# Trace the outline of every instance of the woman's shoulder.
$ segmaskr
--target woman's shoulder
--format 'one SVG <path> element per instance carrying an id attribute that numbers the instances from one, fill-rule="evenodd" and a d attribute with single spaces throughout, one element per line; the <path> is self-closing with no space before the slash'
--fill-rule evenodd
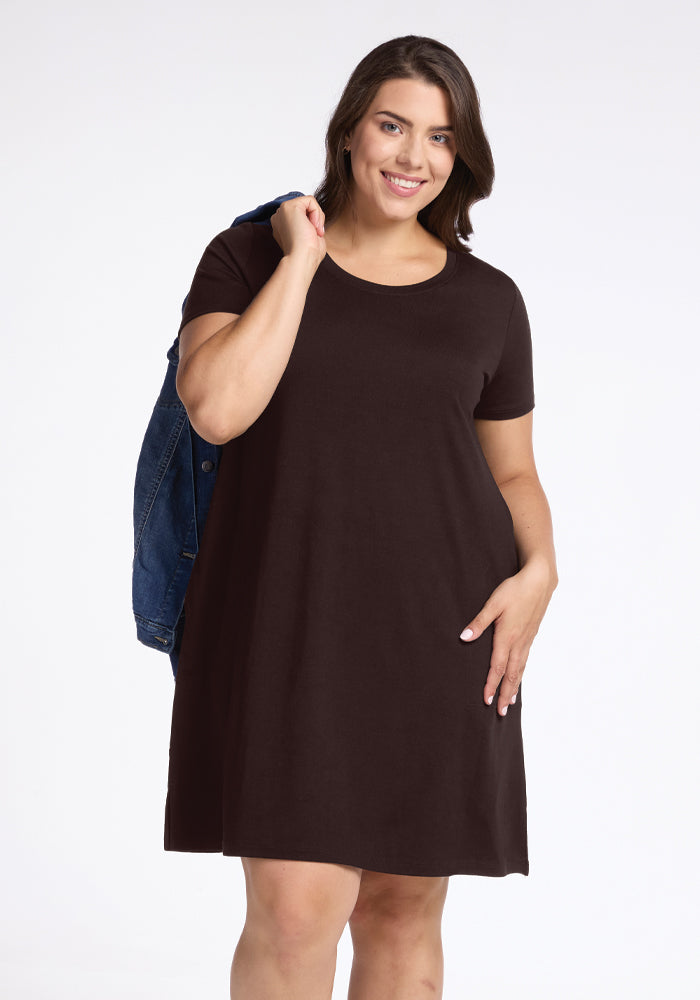
<path id="1" fill-rule="evenodd" d="M 274 238 L 271 225 L 267 223 L 257 223 L 245 221 L 221 231 L 208 244 L 203 257 L 203 264 L 223 273 L 229 272 L 241 277 L 249 286 L 257 291 L 269 278 L 277 266 L 282 255 L 281 249 Z"/>
<path id="2" fill-rule="evenodd" d="M 512 298 L 517 289 L 517 284 L 511 275 L 480 257 L 471 252 L 454 251 L 457 258 L 457 279 L 468 281 L 471 287 L 482 290 L 486 294 L 494 293 L 500 296 L 506 295 Z"/>
<path id="3" fill-rule="evenodd" d="M 245 221 L 229 227 L 217 233 L 207 246 L 222 253 L 235 256 L 239 263 L 243 263 L 249 258 L 263 256 L 272 257 L 281 256 L 281 250 L 274 238 L 271 225 L 267 223 L 257 223 L 250 221 Z"/>

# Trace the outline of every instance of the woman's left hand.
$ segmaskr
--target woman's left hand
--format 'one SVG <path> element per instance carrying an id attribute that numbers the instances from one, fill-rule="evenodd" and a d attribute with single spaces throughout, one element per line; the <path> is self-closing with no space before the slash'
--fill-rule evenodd
<path id="1" fill-rule="evenodd" d="M 552 580 L 552 573 L 546 563 L 533 560 L 526 563 L 514 576 L 506 578 L 492 593 L 480 611 L 459 636 L 467 641 L 475 641 L 493 621 L 494 627 L 491 662 L 484 691 L 485 702 L 490 705 L 500 681 L 501 686 L 497 707 L 498 714 L 505 716 L 509 704 L 514 704 L 532 643 L 536 635 L 556 585 Z"/>

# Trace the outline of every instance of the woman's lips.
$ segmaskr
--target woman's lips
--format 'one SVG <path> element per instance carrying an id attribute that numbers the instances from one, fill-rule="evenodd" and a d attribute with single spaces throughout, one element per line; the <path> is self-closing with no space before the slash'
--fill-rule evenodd
<path id="1" fill-rule="evenodd" d="M 402 197 L 410 197 L 419 191 L 426 181 L 423 181 L 415 187 L 409 188 L 400 186 L 390 181 L 384 172 L 380 171 L 381 174 L 388 188 L 394 193 Z"/>

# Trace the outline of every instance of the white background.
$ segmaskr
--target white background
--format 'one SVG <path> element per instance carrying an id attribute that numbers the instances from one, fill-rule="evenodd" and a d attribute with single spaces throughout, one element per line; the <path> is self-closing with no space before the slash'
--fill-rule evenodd
<path id="1" fill-rule="evenodd" d="M 614 1000 L 698 996 L 697 651 L 697 312 L 698 235 L 697 28 L 690 3 L 465 2 L 451 8 L 405 0 L 382 14 L 376 3 L 200 4 L 5 1 L 2 32 L 4 179 L 2 279 L 3 527 L 2 663 L 3 817 L 2 995 L 12 998 L 213 998 L 227 997 L 229 966 L 246 910 L 243 874 L 238 858 L 165 852 L 162 845 L 173 680 L 168 656 L 137 644 L 131 609 L 132 506 L 135 463 L 195 267 L 207 242 L 242 212 L 288 190 L 311 193 L 322 177 L 324 128 L 352 69 L 375 44 L 405 33 L 432 35 L 454 48 L 473 74 L 496 164 L 494 194 L 474 208 L 474 253 L 510 274 L 524 293 L 533 332 L 536 388 L 535 451 L 554 519 L 560 582 L 531 653 L 523 682 L 523 722 L 528 788 L 530 876 L 452 877 L 444 916 L 445 998 Z M 340 943 L 334 1000 L 345 996 L 352 949 L 347 929 Z"/>

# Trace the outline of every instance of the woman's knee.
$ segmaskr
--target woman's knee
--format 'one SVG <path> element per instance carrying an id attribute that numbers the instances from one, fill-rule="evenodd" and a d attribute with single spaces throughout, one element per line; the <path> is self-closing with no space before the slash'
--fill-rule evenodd
<path id="1" fill-rule="evenodd" d="M 338 943 L 357 900 L 362 870 L 349 865 L 266 858 L 241 858 L 246 880 L 247 904 L 246 926 L 286 948 L 306 947 L 318 943 Z"/>

